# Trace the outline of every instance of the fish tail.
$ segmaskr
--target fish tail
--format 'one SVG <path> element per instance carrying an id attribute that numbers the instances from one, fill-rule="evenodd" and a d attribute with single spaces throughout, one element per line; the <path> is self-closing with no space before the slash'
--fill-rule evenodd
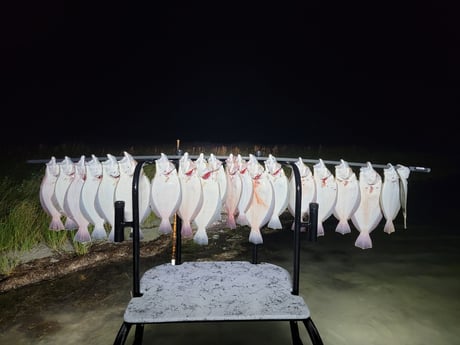
<path id="1" fill-rule="evenodd" d="M 242 226 L 250 225 L 249 224 L 247 218 L 245 214 L 245 213 L 240 212 L 237 217 L 236 222 L 238 224 Z"/>
<path id="2" fill-rule="evenodd" d="M 365 232 L 360 232 L 359 236 L 358 237 L 355 242 L 355 246 L 360 248 L 363 249 L 368 249 L 372 248 L 372 241 L 370 237 L 369 233 Z"/>
<path id="3" fill-rule="evenodd" d="M 159 232 L 163 234 L 168 234 L 172 232 L 172 228 L 170 223 L 169 218 L 165 217 L 166 218 L 162 218 L 159 227 Z"/>
<path id="4" fill-rule="evenodd" d="M 384 232 L 388 233 L 389 234 L 395 232 L 395 229 L 393 221 L 391 219 L 387 219 L 384 226 Z"/>
<path id="5" fill-rule="evenodd" d="M 77 232 L 74 237 L 74 241 L 82 243 L 90 242 L 91 241 L 91 237 L 89 231 L 86 229 L 88 228 L 80 227 L 79 228 Z"/>
<path id="6" fill-rule="evenodd" d="M 60 217 L 53 217 L 50 223 L 49 229 L 54 231 L 65 230 L 65 227 Z"/>
<path id="7" fill-rule="evenodd" d="M 347 220 L 340 220 L 339 223 L 338 223 L 335 231 L 343 235 L 351 232 L 351 229 L 349 224 Z"/>
<path id="8" fill-rule="evenodd" d="M 182 224 L 181 231 L 181 235 L 186 238 L 188 238 L 192 237 L 193 232 L 191 226 L 190 222 L 183 221 Z"/>
<path id="9" fill-rule="evenodd" d="M 194 242 L 200 245 L 207 245 L 208 243 L 208 237 L 205 229 L 198 229 L 193 238 Z"/>
<path id="10" fill-rule="evenodd" d="M 96 228 L 95 226 L 91 234 L 92 239 L 97 240 L 106 239 L 107 237 L 106 231 L 105 231 L 104 227 L 97 226 Z"/>
<path id="11" fill-rule="evenodd" d="M 268 228 L 275 229 L 282 229 L 282 225 L 280 220 L 278 216 L 273 216 L 270 220 L 268 224 L 267 225 Z"/>
<path id="12" fill-rule="evenodd" d="M 73 230 L 78 229 L 78 225 L 77 224 L 74 220 L 69 217 L 67 217 L 64 224 L 65 230 Z"/>
<path id="13" fill-rule="evenodd" d="M 227 224 L 227 226 L 231 229 L 235 229 L 236 227 L 236 223 L 234 214 L 230 213 L 228 213 Z"/>
<path id="14" fill-rule="evenodd" d="M 249 238 L 249 242 L 253 243 L 254 244 L 261 244 L 263 243 L 263 239 L 261 234 L 260 229 L 256 228 L 251 228 Z"/>

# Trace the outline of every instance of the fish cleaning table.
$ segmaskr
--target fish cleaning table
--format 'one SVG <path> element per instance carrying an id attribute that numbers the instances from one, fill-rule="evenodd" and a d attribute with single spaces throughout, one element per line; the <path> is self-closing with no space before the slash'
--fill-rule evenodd
<path id="1" fill-rule="evenodd" d="M 254 245 L 252 261 L 202 261 L 181 263 L 180 252 L 180 230 L 175 241 L 177 246 L 175 264 L 162 264 L 148 270 L 139 279 L 139 251 L 140 241 L 138 209 L 139 200 L 138 187 L 140 172 L 145 161 L 139 161 L 134 172 L 133 183 L 133 222 L 124 222 L 124 201 L 115 201 L 115 242 L 123 241 L 123 227 L 128 226 L 133 227 L 133 295 L 125 310 L 123 322 L 113 344 L 120 345 L 125 343 L 132 325 L 136 326 L 133 344 L 142 344 L 144 325 L 149 324 L 196 322 L 239 321 L 289 321 L 293 345 L 301 345 L 302 341 L 299 333 L 298 322 L 303 322 L 312 344 L 319 345 L 323 343 L 318 331 L 311 318 L 309 309 L 303 298 L 299 294 L 299 279 L 300 227 L 307 226 L 309 240 L 316 240 L 318 205 L 314 203 L 310 204 L 309 223 L 302 223 L 300 214 L 301 200 L 300 174 L 296 164 L 291 164 L 295 178 L 296 188 L 296 199 L 293 236 L 294 240 L 293 277 L 285 268 L 268 263 L 258 263 L 257 258 L 257 249 L 258 245 Z"/>

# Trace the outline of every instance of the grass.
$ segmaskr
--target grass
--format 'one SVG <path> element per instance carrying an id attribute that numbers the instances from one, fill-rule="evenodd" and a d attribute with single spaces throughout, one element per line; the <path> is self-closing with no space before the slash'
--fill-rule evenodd
<path id="1" fill-rule="evenodd" d="M 6 275 L 11 273 L 19 261 L 16 257 L 7 254 L 13 252 L 21 252 L 28 251 L 40 244 L 44 244 L 52 250 L 57 252 L 62 251 L 70 244 L 75 252 L 81 256 L 91 251 L 91 243 L 83 244 L 72 241 L 75 231 L 52 231 L 48 230 L 50 218 L 42 209 L 39 200 L 39 189 L 45 168 L 45 164 L 27 164 L 26 161 L 32 159 L 49 159 L 52 155 L 61 160 L 65 155 L 78 159 L 84 153 L 88 158 L 92 153 L 103 158 L 108 153 L 118 156 L 122 156 L 125 150 L 134 156 L 139 155 L 158 155 L 162 153 L 169 155 L 176 155 L 175 141 L 172 145 L 145 145 L 125 147 L 114 147 L 75 145 L 66 145 L 51 146 L 39 145 L 32 150 L 28 148 L 6 148 L 0 166 L 4 174 L 0 179 L 0 274 Z M 338 160 L 342 158 L 350 162 L 364 162 L 369 161 L 382 164 L 389 162 L 410 165 L 420 165 L 430 159 L 422 151 L 419 155 L 409 154 L 396 150 L 378 150 L 359 146 L 345 147 L 282 145 L 258 145 L 247 143 L 241 143 L 230 145 L 207 143 L 188 143 L 181 147 L 182 151 L 194 156 L 203 153 L 207 155 L 212 153 L 218 156 L 226 156 L 231 153 L 235 155 L 239 153 L 246 157 L 249 153 L 260 152 L 263 157 L 272 154 L 277 157 L 305 158 L 331 160 Z M 154 172 L 154 164 L 144 166 L 145 173 L 152 179 Z M 145 227 L 151 227 L 155 218 L 153 212 L 144 223 Z"/>

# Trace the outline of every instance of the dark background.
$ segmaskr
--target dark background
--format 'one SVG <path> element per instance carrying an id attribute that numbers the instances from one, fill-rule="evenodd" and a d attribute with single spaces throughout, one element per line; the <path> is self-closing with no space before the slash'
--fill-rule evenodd
<path id="1" fill-rule="evenodd" d="M 437 2 L 416 2 L 414 6 L 327 7 L 322 3 L 255 5 L 189 5 L 185 6 L 96 3 L 85 4 L 57 1 L 16 3 L 4 12 L 1 72 L 5 99 L 2 103 L 2 142 L 39 144 L 44 143 L 153 143 L 172 142 L 176 139 L 226 143 L 244 142 L 314 144 L 375 145 L 433 150 L 456 148 L 456 117 L 459 113 L 459 36 L 458 13 L 453 7 Z"/>

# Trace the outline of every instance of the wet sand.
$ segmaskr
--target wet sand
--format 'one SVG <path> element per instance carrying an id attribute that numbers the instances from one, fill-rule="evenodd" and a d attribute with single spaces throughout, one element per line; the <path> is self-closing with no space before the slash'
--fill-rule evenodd
<path id="1" fill-rule="evenodd" d="M 373 249 L 361 250 L 353 245 L 358 233 L 354 228 L 352 234 L 342 235 L 334 232 L 336 221 L 330 217 L 325 225 L 325 235 L 312 243 L 302 238 L 300 293 L 309 305 L 312 317 L 325 344 L 346 345 L 375 344 L 394 344 L 417 345 L 426 344 L 449 345 L 458 343 L 460 336 L 458 324 L 460 317 L 460 233 L 455 220 L 455 212 L 448 217 L 438 213 L 425 200 L 424 188 L 430 187 L 423 184 L 410 190 L 410 210 L 407 229 L 403 229 L 403 220 L 401 214 L 395 219 L 396 232 L 390 235 L 383 233 L 383 222 L 371 234 Z M 0 295 L 0 344 L 112 344 L 123 319 L 123 313 L 130 298 L 131 282 L 131 261 L 125 261 L 71 274 L 63 278 L 26 287 Z M 144 333 L 144 344 L 277 344 L 291 344 L 288 322 L 262 322 L 201 323 L 146 325 Z M 259 261 L 268 261 L 292 270 L 292 231 L 284 229 L 264 234 L 264 244 L 259 253 Z M 239 256 L 231 248 L 218 241 L 219 233 L 214 233 L 214 239 L 228 255 L 225 259 L 250 259 L 250 246 Z M 206 247 L 190 246 L 184 252 L 184 260 L 207 259 Z M 170 261 L 167 255 L 142 260 L 141 272 L 159 263 Z M 238 228 L 236 231 L 244 241 L 249 232 L 247 228 Z M 304 327 L 300 325 L 302 339 L 309 344 Z M 127 344 L 131 342 L 135 331 L 131 331 Z"/>

